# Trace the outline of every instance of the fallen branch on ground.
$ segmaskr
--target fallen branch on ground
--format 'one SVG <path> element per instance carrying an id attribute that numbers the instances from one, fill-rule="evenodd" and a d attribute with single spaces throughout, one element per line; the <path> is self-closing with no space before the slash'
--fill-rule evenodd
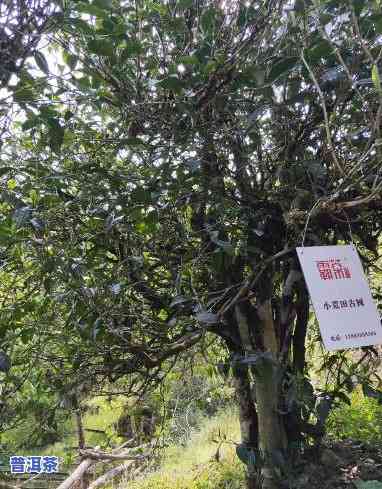
<path id="1" fill-rule="evenodd" d="M 94 459 L 86 458 L 88 459 L 83 460 L 80 464 L 70 476 L 64 481 L 59 485 L 57 489 L 70 489 L 70 488 L 76 481 L 80 480 L 89 468 L 89 467 L 95 463 Z"/>
<path id="2" fill-rule="evenodd" d="M 125 463 L 124 463 L 116 467 L 115 467 L 99 477 L 89 485 L 88 489 L 96 489 L 104 485 L 111 480 L 133 466 L 134 462 L 135 461 L 130 461 Z"/>
<path id="3" fill-rule="evenodd" d="M 12 485 L 0 480 L 0 489 L 19 489 L 19 486 L 16 486 Z"/>
<path id="4" fill-rule="evenodd" d="M 147 460 L 149 457 L 149 453 L 141 454 L 133 453 L 144 448 L 148 448 L 152 444 L 146 444 L 128 449 L 124 448 L 126 444 L 132 442 L 131 439 L 109 453 L 100 451 L 98 447 L 94 449 L 83 449 L 79 451 L 79 453 L 83 460 L 73 473 L 64 481 L 59 485 L 57 489 L 70 489 L 74 483 L 81 479 L 90 467 L 102 461 L 106 462 L 110 462 L 118 460 L 128 460 L 130 461 L 113 468 L 90 484 L 89 488 L 94 489 L 102 485 L 111 479 L 115 477 L 130 467 L 133 466 L 135 462 Z M 17 487 L 9 486 L 8 487 L 4 487 L 4 489 L 18 489 Z"/>
<path id="5" fill-rule="evenodd" d="M 82 457 L 87 458 L 98 461 L 105 460 L 105 461 L 110 460 L 108 461 L 119 460 L 143 460 L 148 458 L 148 454 L 138 455 L 131 454 L 130 452 L 126 453 L 122 453 L 116 454 L 92 450 L 80 450 L 79 452 Z"/>

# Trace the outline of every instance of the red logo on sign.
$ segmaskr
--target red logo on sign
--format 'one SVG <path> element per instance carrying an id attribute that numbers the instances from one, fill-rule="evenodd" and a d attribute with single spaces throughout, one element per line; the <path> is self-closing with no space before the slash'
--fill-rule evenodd
<path id="1" fill-rule="evenodd" d="M 349 268 L 343 265 L 342 264 L 340 259 L 330 259 L 328 260 L 316 261 L 316 264 L 321 280 L 346 279 L 351 279 L 351 274 Z"/>

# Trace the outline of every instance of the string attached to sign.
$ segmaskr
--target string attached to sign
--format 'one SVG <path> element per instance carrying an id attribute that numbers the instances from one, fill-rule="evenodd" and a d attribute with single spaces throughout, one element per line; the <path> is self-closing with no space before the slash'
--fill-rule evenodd
<path id="1" fill-rule="evenodd" d="M 346 218 L 349 230 L 349 234 L 352 245 L 354 246 L 353 234 L 352 233 L 351 224 L 348 216 L 345 210 L 344 209 L 342 210 Z"/>
<path id="2" fill-rule="evenodd" d="M 310 220 L 311 215 L 314 210 L 320 203 L 322 199 L 323 198 L 319 198 L 312 207 L 309 212 L 307 217 L 302 235 L 301 247 L 303 248 L 304 246 L 305 239 L 309 222 Z"/>

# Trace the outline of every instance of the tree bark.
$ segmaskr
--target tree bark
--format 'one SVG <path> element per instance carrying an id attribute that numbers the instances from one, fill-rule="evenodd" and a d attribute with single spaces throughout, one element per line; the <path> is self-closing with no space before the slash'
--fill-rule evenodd
<path id="1" fill-rule="evenodd" d="M 296 307 L 297 317 L 295 329 L 293 337 L 293 366 L 295 372 L 303 373 L 305 368 L 305 342 L 309 317 L 309 295 L 304 282 L 300 281 L 298 288 L 298 295 Z"/>
<path id="2" fill-rule="evenodd" d="M 253 397 L 250 380 L 248 366 L 244 364 L 233 366 L 233 376 L 236 396 L 239 407 L 239 418 L 242 444 L 258 453 L 259 444 L 258 441 L 258 420 L 255 403 Z M 235 317 L 238 331 L 243 351 L 248 353 L 252 352 L 254 348 L 252 344 L 248 314 L 247 315 L 243 305 L 236 304 L 235 309 Z M 248 465 L 246 477 L 247 489 L 259 489 L 259 475 L 255 467 Z"/>
<path id="3" fill-rule="evenodd" d="M 85 440 L 85 436 L 83 424 L 82 415 L 81 405 L 78 400 L 77 396 L 74 397 L 75 413 L 76 423 L 77 427 L 78 445 L 79 451 L 84 449 L 86 443 Z M 80 485 L 81 489 L 85 489 L 88 485 L 89 479 L 85 471 L 82 476 L 80 480 Z"/>
<path id="4" fill-rule="evenodd" d="M 282 355 L 282 361 L 286 362 L 289 354 L 290 344 L 292 336 L 293 325 L 295 318 L 295 313 L 294 309 L 293 298 L 297 283 L 302 279 L 302 274 L 298 268 L 294 260 L 290 260 L 290 269 L 284 284 L 281 302 L 280 327 L 280 348 Z"/>
<path id="5" fill-rule="evenodd" d="M 233 366 L 233 378 L 235 390 L 235 393 L 239 408 L 239 419 L 241 435 L 241 440 L 242 444 L 253 450 L 257 453 L 258 449 L 258 421 L 256 409 L 251 389 L 248 368 L 247 366 Z M 248 467 L 246 478 L 247 485 L 247 489 L 259 489 L 259 476 L 254 467 Z"/>
<path id="6" fill-rule="evenodd" d="M 305 340 L 309 315 L 309 297 L 299 265 L 294 257 L 290 262 L 290 268 L 283 290 L 281 319 L 282 329 L 285 333 L 282 349 L 281 360 L 284 365 L 292 363 L 294 374 L 303 374 L 305 366 Z M 300 443 L 303 438 L 302 431 L 303 421 L 301 415 L 301 410 L 296 402 L 292 406 L 288 406 L 288 411 L 283 418 L 284 425 L 287 436 L 289 449 L 293 447 L 293 453 L 297 454 Z M 292 350 L 290 347 L 292 343 Z"/>
<path id="7" fill-rule="evenodd" d="M 129 461 L 111 469 L 91 483 L 88 488 L 89 489 L 96 489 L 99 487 L 101 487 L 110 481 L 117 476 L 122 474 L 131 467 L 134 463 L 134 461 Z"/>
<path id="8" fill-rule="evenodd" d="M 235 392 L 239 407 L 239 418 L 242 442 L 256 449 L 258 446 L 258 423 L 255 405 L 252 398 L 251 387 L 247 367 L 233 367 L 233 373 Z"/>
<path id="9" fill-rule="evenodd" d="M 81 409 L 82 408 L 78 407 L 75 412 L 76 421 L 77 429 L 78 443 L 78 447 L 80 450 L 85 448 L 85 438 L 83 425 L 82 420 L 82 416 Z"/>
<path id="10" fill-rule="evenodd" d="M 19 489 L 20 486 L 16 485 L 12 485 L 0 480 L 0 489 Z"/>
<path id="11" fill-rule="evenodd" d="M 278 412 L 279 386 L 279 369 L 276 361 L 279 348 L 276 336 L 275 326 L 272 311 L 271 302 L 269 299 L 258 305 L 258 314 L 261 321 L 263 336 L 265 350 L 273 354 L 274 361 L 268 359 L 264 359 L 258 362 L 253 369 L 255 377 L 256 399 L 257 410 L 259 425 L 259 443 L 261 452 L 264 460 L 262 472 L 263 482 L 263 489 L 279 489 L 279 484 L 276 477 L 275 469 L 277 466 L 277 460 L 284 456 L 287 444 L 283 423 Z"/>
<path id="12" fill-rule="evenodd" d="M 82 479 L 83 475 L 85 474 L 89 467 L 95 463 L 95 461 L 91 459 L 86 459 L 81 462 L 81 463 L 71 475 L 56 488 L 59 489 L 70 489 L 73 484 L 77 481 Z"/>

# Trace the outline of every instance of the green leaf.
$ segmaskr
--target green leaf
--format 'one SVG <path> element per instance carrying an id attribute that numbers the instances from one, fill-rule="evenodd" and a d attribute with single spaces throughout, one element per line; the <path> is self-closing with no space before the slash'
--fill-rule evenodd
<path id="1" fill-rule="evenodd" d="M 10 190 L 14 190 L 17 186 L 17 182 L 16 180 L 12 178 L 13 179 L 8 180 L 7 184 L 7 188 Z"/>
<path id="2" fill-rule="evenodd" d="M 89 34 L 93 33 L 93 30 L 91 25 L 90 25 L 84 20 L 80 18 L 72 18 L 74 19 L 69 19 L 69 22 L 68 22 L 70 26 L 75 28 L 75 30 L 80 32 L 81 33 L 85 34 Z"/>
<path id="3" fill-rule="evenodd" d="M 78 61 L 78 57 L 74 55 L 67 51 L 64 51 L 63 54 L 63 58 L 65 62 L 69 67 L 72 70 L 74 70 L 76 66 Z"/>
<path id="4" fill-rule="evenodd" d="M 85 76 L 82 77 L 77 79 L 75 77 L 73 80 L 78 86 L 84 89 L 87 89 L 91 87 L 91 81 L 89 77 Z"/>
<path id="5" fill-rule="evenodd" d="M 144 189 L 145 188 L 136 188 L 130 193 L 131 201 L 135 204 L 148 204 L 152 202 L 151 195 L 149 191 Z"/>
<path id="6" fill-rule="evenodd" d="M 375 27 L 376 31 L 378 34 L 382 34 L 382 16 L 377 20 L 375 22 Z"/>
<path id="7" fill-rule="evenodd" d="M 326 59 L 332 54 L 333 50 L 331 45 L 328 41 L 321 39 L 318 43 L 306 51 L 305 57 L 308 63 L 316 63 L 323 58 Z"/>
<path id="8" fill-rule="evenodd" d="M 289 58 L 283 59 L 277 62 L 273 65 L 269 74 L 268 78 L 270 82 L 273 82 L 284 74 L 285 74 L 291 71 L 295 66 L 297 62 L 298 58 L 296 57 L 291 57 Z"/>
<path id="9" fill-rule="evenodd" d="M 353 481 L 353 482 L 357 489 L 382 489 L 382 482 L 374 480 L 370 481 L 357 480 Z"/>
<path id="10" fill-rule="evenodd" d="M 193 55 L 189 55 L 191 56 L 181 56 L 178 60 L 179 63 L 187 65 L 192 65 L 200 63 L 197 57 Z"/>
<path id="11" fill-rule="evenodd" d="M 136 138 L 130 137 L 132 138 L 127 138 L 122 141 L 126 147 L 135 147 L 144 145 L 144 141 L 138 138 Z"/>
<path id="12" fill-rule="evenodd" d="M 174 74 L 158 82 L 157 86 L 163 87 L 162 88 L 170 90 L 176 93 L 180 93 L 183 87 L 183 84 L 181 80 L 179 80 L 178 76 Z"/>
<path id="13" fill-rule="evenodd" d="M 137 55 L 141 54 L 143 50 L 142 44 L 138 41 L 129 40 L 127 43 L 126 47 L 122 50 L 121 57 L 122 60 L 125 60 L 131 57 L 135 57 Z"/>
<path id="14" fill-rule="evenodd" d="M 92 52 L 98 55 L 105 56 L 109 56 L 107 57 L 113 56 L 114 52 L 114 44 L 109 41 L 105 39 L 101 40 L 95 39 L 93 39 L 88 42 L 88 49 Z"/>
<path id="15" fill-rule="evenodd" d="M 191 8 L 193 5 L 194 0 L 179 0 L 178 2 L 178 6 L 183 9 Z"/>
<path id="16" fill-rule="evenodd" d="M 36 97 L 34 92 L 31 89 L 22 87 L 23 88 L 17 88 L 16 86 L 16 89 L 14 93 L 14 98 L 16 102 L 29 102 L 34 101 Z"/>
<path id="17" fill-rule="evenodd" d="M 58 119 L 52 118 L 47 121 L 49 126 L 48 134 L 49 140 L 49 145 L 51 149 L 55 152 L 59 152 L 63 142 L 65 133 L 65 129 L 61 125 Z"/>
<path id="18" fill-rule="evenodd" d="M 32 209 L 28 206 L 23 206 L 25 207 L 18 208 L 15 210 L 12 216 L 12 220 L 13 220 L 17 228 L 23 227 L 24 226 L 29 223 L 32 216 Z"/>
<path id="19" fill-rule="evenodd" d="M 7 174 L 7 173 L 11 173 L 13 170 L 13 168 L 8 166 L 5 166 L 0 168 L 0 176 L 3 176 Z"/>
<path id="20" fill-rule="evenodd" d="M 7 226 L 3 223 L 0 223 L 0 243 L 3 244 L 9 244 L 12 240 L 13 232 L 12 228 Z"/>
<path id="21" fill-rule="evenodd" d="M 64 115 L 64 119 L 66 122 L 70 120 L 74 115 L 73 111 L 67 110 Z"/>
<path id="22" fill-rule="evenodd" d="M 26 344 L 33 338 L 34 334 L 34 330 L 30 328 L 26 328 L 21 331 L 21 340 L 23 344 Z"/>
<path id="23" fill-rule="evenodd" d="M 151 5 L 152 10 L 155 12 L 159 13 L 161 17 L 165 17 L 166 16 L 168 12 L 168 7 L 165 5 L 161 5 L 158 1 L 158 3 L 153 2 Z"/>
<path id="24" fill-rule="evenodd" d="M 39 116 L 35 116 L 35 115 L 26 120 L 22 125 L 22 130 L 25 131 L 26 131 L 37 126 L 39 124 L 40 120 Z"/>
<path id="25" fill-rule="evenodd" d="M 39 51 L 35 51 L 34 56 L 37 65 L 44 73 L 49 74 L 49 67 L 46 59 L 44 55 Z"/>
<path id="26" fill-rule="evenodd" d="M 49 120 L 53 118 L 57 118 L 61 115 L 51 106 L 47 105 L 42 105 L 40 108 L 40 117 L 49 124 Z"/>
<path id="27" fill-rule="evenodd" d="M 115 22 L 110 18 L 104 18 L 102 22 L 103 29 L 110 34 L 114 34 L 119 35 L 125 34 L 126 30 L 126 26 L 123 24 L 118 24 Z"/>
<path id="28" fill-rule="evenodd" d="M 91 337 L 93 341 L 96 341 L 98 336 L 104 329 L 104 325 L 103 321 L 99 318 L 94 322 L 91 332 Z"/>
<path id="29" fill-rule="evenodd" d="M 265 79 L 265 70 L 259 67 L 255 67 L 252 73 L 257 85 L 261 87 L 264 83 Z"/>
<path id="30" fill-rule="evenodd" d="M 36 189 L 32 189 L 29 194 L 29 198 L 30 198 L 34 207 L 37 206 L 39 199 L 39 195 Z"/>
<path id="31" fill-rule="evenodd" d="M 201 18 L 201 24 L 202 30 L 206 33 L 208 33 L 212 31 L 215 25 L 216 11 L 214 8 L 208 8 L 204 13 Z"/>
<path id="32" fill-rule="evenodd" d="M 76 7 L 76 10 L 79 12 L 84 13 L 98 17 L 104 17 L 110 14 L 105 9 L 101 8 L 94 4 L 87 4 L 83 2 L 79 2 Z"/>
<path id="33" fill-rule="evenodd" d="M 92 4 L 99 8 L 105 10 L 110 10 L 112 7 L 112 1 L 110 0 L 94 0 Z"/>
<path id="34" fill-rule="evenodd" d="M 381 94 L 382 92 L 381 85 L 381 81 L 378 68 L 376 64 L 372 66 L 371 77 L 374 85 L 377 91 Z"/>
<path id="35" fill-rule="evenodd" d="M 355 11 L 356 16 L 359 16 L 363 9 L 365 5 L 366 1 L 367 0 L 353 0 L 354 11 Z"/>

